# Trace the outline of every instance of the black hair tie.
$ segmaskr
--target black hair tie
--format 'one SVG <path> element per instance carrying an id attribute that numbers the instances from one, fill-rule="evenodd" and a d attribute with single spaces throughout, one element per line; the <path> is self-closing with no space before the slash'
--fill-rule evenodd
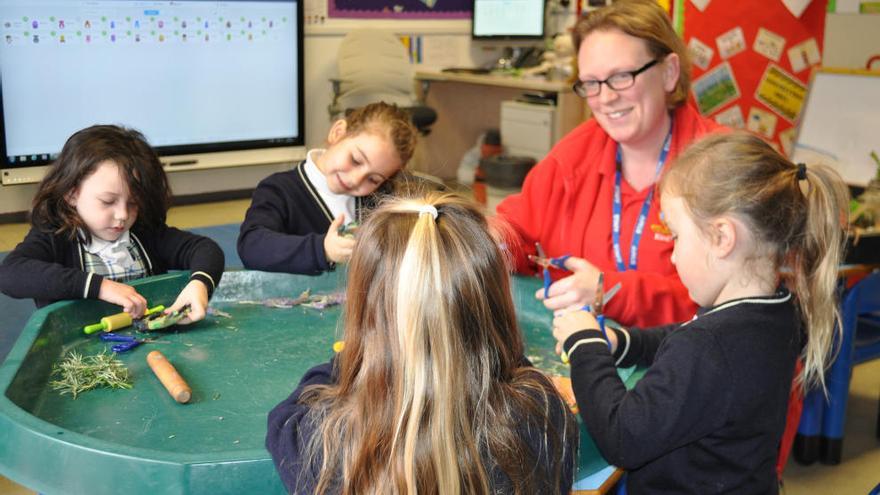
<path id="1" fill-rule="evenodd" d="M 808 179 L 807 178 L 807 171 L 806 164 L 804 163 L 798 163 L 797 166 L 797 171 L 796 176 L 798 180 L 799 181 Z"/>

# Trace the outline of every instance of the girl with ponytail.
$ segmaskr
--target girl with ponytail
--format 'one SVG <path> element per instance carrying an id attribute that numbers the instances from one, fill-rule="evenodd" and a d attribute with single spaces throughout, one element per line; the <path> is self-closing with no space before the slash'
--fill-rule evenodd
<path id="1" fill-rule="evenodd" d="M 843 245 L 849 190 L 830 167 L 791 163 L 758 137 L 740 132 L 708 136 L 688 149 L 660 182 L 662 215 L 675 241 L 672 260 L 692 299 L 702 308 L 690 322 L 645 331 L 634 329 L 608 331 L 609 349 L 593 316 L 581 310 L 554 319 L 554 335 L 570 358 L 573 387 L 581 414 L 600 451 L 611 464 L 630 470 L 627 493 L 696 493 L 777 493 L 776 463 L 797 356 L 805 364 L 798 380 L 807 386 L 824 387 L 824 370 L 830 359 L 834 333 L 840 328 L 835 292 Z M 630 391 L 625 390 L 612 366 L 651 365 L 641 381 Z"/>
<path id="2" fill-rule="evenodd" d="M 344 327 L 344 348 L 332 362 L 310 369 L 291 396 L 270 412 L 267 445 L 287 489 L 294 493 L 389 494 L 417 494 L 568 493 L 572 483 L 577 435 L 575 420 L 549 380 L 525 360 L 523 341 L 515 317 L 505 259 L 488 221 L 474 204 L 453 194 L 431 193 L 419 199 L 393 199 L 379 207 L 360 228 L 349 271 Z"/>

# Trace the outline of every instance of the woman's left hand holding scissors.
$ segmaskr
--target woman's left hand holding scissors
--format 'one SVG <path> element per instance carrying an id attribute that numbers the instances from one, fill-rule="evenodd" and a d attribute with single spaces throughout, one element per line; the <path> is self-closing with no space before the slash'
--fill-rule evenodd
<path id="1" fill-rule="evenodd" d="M 536 298 L 543 301 L 544 305 L 556 315 L 569 311 L 578 310 L 593 303 L 595 299 L 597 283 L 599 278 L 600 270 L 584 259 L 571 256 L 564 261 L 565 269 L 570 270 L 572 274 L 551 284 L 546 299 L 543 288 L 536 292 Z"/>

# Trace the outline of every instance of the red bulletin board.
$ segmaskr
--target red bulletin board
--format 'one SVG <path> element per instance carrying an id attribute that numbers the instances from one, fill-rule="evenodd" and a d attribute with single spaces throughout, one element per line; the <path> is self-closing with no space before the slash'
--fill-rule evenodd
<path id="1" fill-rule="evenodd" d="M 763 137 L 789 155 L 802 104 L 805 100 L 811 69 L 821 63 L 827 0 L 812 0 L 798 17 L 787 8 L 783 0 L 684 0 L 684 39 L 693 60 L 692 96 L 701 112 L 728 126 L 746 128 Z M 696 5 L 704 6 L 702 12 Z"/>

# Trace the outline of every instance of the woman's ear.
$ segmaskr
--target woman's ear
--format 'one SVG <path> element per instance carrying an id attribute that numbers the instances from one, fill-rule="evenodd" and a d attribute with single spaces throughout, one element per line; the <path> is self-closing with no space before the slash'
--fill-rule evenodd
<path id="1" fill-rule="evenodd" d="M 681 67 L 680 66 L 680 59 L 677 53 L 673 52 L 666 56 L 666 59 L 663 65 L 664 88 L 667 93 L 670 93 L 674 91 L 679 80 Z"/>
<path id="2" fill-rule="evenodd" d="M 347 122 L 343 119 L 339 119 L 334 122 L 331 127 L 327 137 L 328 144 L 333 145 L 337 143 L 342 140 L 346 136 L 347 128 Z"/>

